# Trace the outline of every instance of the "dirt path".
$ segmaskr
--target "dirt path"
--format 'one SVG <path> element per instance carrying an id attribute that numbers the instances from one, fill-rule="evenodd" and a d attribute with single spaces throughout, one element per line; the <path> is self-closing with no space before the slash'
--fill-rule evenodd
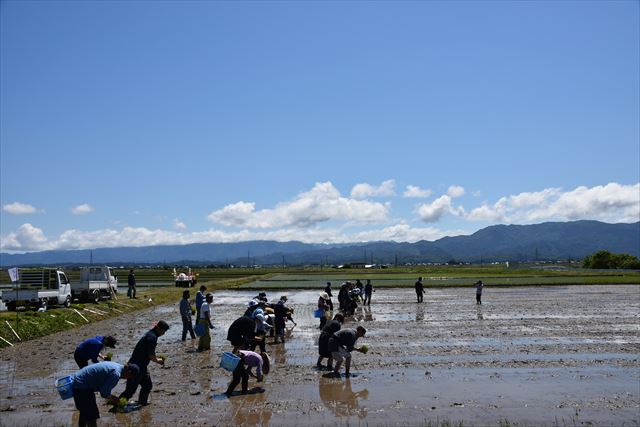
<path id="1" fill-rule="evenodd" d="M 363 340 L 371 346 L 370 354 L 354 353 L 353 379 L 328 379 L 313 368 L 316 359 L 317 321 L 312 316 L 318 293 L 309 291 L 287 292 L 298 323 L 284 345 L 270 346 L 274 366 L 264 385 L 265 393 L 227 399 L 218 397 L 230 380 L 230 374 L 218 367 L 221 352 L 230 348 L 225 339 L 227 326 L 245 310 L 243 305 L 255 292 L 219 292 L 215 294 L 213 350 L 210 354 L 193 353 L 194 342 L 180 343 L 181 325 L 176 304 L 129 314 L 0 351 L 0 426 L 67 425 L 78 422 L 73 400 L 61 401 L 53 386 L 54 379 L 76 371 L 72 353 L 78 342 L 95 334 L 114 334 L 121 342 L 114 353 L 116 362 L 125 363 L 139 337 L 158 319 L 167 320 L 173 328 L 159 340 L 158 352 L 168 355 L 167 369 L 151 366 L 153 383 L 152 405 L 134 413 L 113 415 L 102 405 L 100 425 L 341 425 L 345 424 L 394 425 L 440 425 L 443 421 L 468 425 L 498 425 L 502 419 L 514 425 L 638 425 L 640 406 L 638 355 L 640 351 L 640 286 L 574 286 L 562 287 L 485 288 L 484 305 L 476 307 L 472 288 L 428 289 L 424 304 L 416 304 L 413 290 L 377 289 L 370 309 L 360 309 L 345 327 L 363 324 L 369 331 Z M 115 391 L 125 389 L 122 381 Z"/>

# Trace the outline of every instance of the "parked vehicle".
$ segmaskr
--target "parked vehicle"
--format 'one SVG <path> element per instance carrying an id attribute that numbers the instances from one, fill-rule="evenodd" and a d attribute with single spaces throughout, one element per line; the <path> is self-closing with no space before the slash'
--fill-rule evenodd
<path id="1" fill-rule="evenodd" d="M 182 272 L 178 274 L 175 268 L 173 270 L 173 274 L 175 281 L 175 286 L 178 287 L 187 287 L 187 288 L 195 286 L 197 283 L 197 274 L 192 272 L 189 267 L 187 273 Z"/>
<path id="2" fill-rule="evenodd" d="M 104 299 L 112 299 L 117 293 L 118 280 L 112 267 L 102 266 L 82 267 L 80 274 L 80 281 L 76 283 L 71 284 L 72 297 L 81 301 L 87 301 L 98 302 Z"/>
<path id="3" fill-rule="evenodd" d="M 67 308 L 71 302 L 71 287 L 66 275 L 63 271 L 51 268 L 41 268 L 37 269 L 19 269 L 18 277 L 20 277 L 12 290 L 6 290 L 2 292 L 2 300 L 6 305 L 8 310 L 15 310 L 17 306 L 23 305 L 27 308 L 34 307 L 46 308 L 50 305 L 63 305 Z"/>

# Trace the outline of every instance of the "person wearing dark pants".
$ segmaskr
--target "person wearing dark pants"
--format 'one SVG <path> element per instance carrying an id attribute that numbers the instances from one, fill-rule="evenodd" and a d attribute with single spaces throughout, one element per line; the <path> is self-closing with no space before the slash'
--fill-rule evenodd
<path id="1" fill-rule="evenodd" d="M 367 279 L 366 286 L 365 284 L 364 291 L 364 300 L 363 305 L 368 306 L 366 305 L 370 306 L 373 289 L 373 286 L 370 279 Z"/>
<path id="2" fill-rule="evenodd" d="M 148 368 L 149 363 L 152 361 L 164 366 L 164 359 L 156 356 L 157 339 L 164 334 L 169 329 L 169 325 L 164 321 L 159 321 L 156 325 L 143 336 L 138 342 L 135 347 L 129 362 L 137 365 L 140 369 L 140 373 L 134 378 L 128 379 L 125 391 L 120 394 L 120 398 L 131 399 L 139 385 L 141 388 L 138 399 L 138 403 L 144 406 L 148 404 L 148 398 L 152 388 L 152 383 Z"/>
<path id="3" fill-rule="evenodd" d="M 325 291 L 329 297 L 328 302 L 330 311 L 333 311 L 333 306 L 332 299 L 331 301 L 332 295 L 331 282 L 327 282 L 325 289 Z"/>
<path id="4" fill-rule="evenodd" d="M 317 306 L 320 313 L 320 322 L 319 329 L 322 330 L 327 322 L 327 312 L 330 308 L 329 301 L 330 303 L 330 296 L 325 292 L 321 292 L 318 301 Z"/>
<path id="5" fill-rule="evenodd" d="M 425 293 L 423 284 L 422 283 L 422 277 L 419 277 L 417 282 L 416 280 L 415 285 L 415 290 L 418 304 L 423 302 L 423 294 Z"/>
<path id="6" fill-rule="evenodd" d="M 80 413 L 78 427 L 92 427 L 96 426 L 96 420 L 100 417 L 94 392 L 98 391 L 103 398 L 107 399 L 109 403 L 116 403 L 119 399 L 115 396 L 111 395 L 111 391 L 117 384 L 120 379 L 130 379 L 136 377 L 139 373 L 139 369 L 137 365 L 133 364 L 129 364 L 125 366 L 111 362 L 104 362 L 91 365 L 83 368 L 75 373 L 73 383 L 73 396 L 75 405 Z"/>
<path id="7" fill-rule="evenodd" d="M 137 298 L 136 295 L 136 280 L 133 269 L 131 269 L 128 275 L 128 287 L 127 296 L 130 298 Z"/>
<path id="8" fill-rule="evenodd" d="M 79 368 L 83 368 L 88 365 L 88 361 L 90 360 L 94 363 L 98 363 L 98 359 L 107 360 L 106 356 L 101 353 L 102 349 L 105 347 L 115 348 L 117 341 L 113 336 L 96 336 L 86 340 L 78 345 L 74 353 L 74 358 Z"/>
<path id="9" fill-rule="evenodd" d="M 186 289 L 183 293 L 183 297 L 179 304 L 182 322 L 183 326 L 182 335 L 182 341 L 185 341 L 187 333 L 189 333 L 192 339 L 196 339 L 195 334 L 193 329 L 192 318 L 191 306 L 189 300 L 190 296 L 190 292 Z"/>
<path id="10" fill-rule="evenodd" d="M 240 361 L 233 373 L 232 381 L 229 385 L 225 393 L 230 398 L 238 384 L 242 383 L 241 394 L 247 394 L 248 390 L 248 382 L 251 371 L 252 368 L 256 367 L 256 377 L 258 382 L 263 382 L 263 374 L 268 374 L 270 366 L 270 361 L 268 356 L 264 352 L 260 354 L 250 351 L 241 350 L 239 353 Z"/>
<path id="11" fill-rule="evenodd" d="M 482 304 L 481 300 L 483 287 L 484 286 L 482 281 L 480 280 L 475 283 L 476 291 L 476 301 L 477 305 L 481 305 Z"/>

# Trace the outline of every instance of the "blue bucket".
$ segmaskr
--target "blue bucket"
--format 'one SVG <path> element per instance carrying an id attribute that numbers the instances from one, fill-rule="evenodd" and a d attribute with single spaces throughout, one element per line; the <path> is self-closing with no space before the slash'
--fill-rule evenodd
<path id="1" fill-rule="evenodd" d="M 316 318 L 320 318 L 324 316 L 323 310 L 319 309 L 314 311 L 314 317 Z"/>
<path id="2" fill-rule="evenodd" d="M 73 395 L 73 376 L 65 376 L 67 377 L 60 378 L 56 380 L 55 385 L 59 393 L 61 398 L 64 400 L 71 398 Z"/>
<path id="3" fill-rule="evenodd" d="M 230 352 L 223 352 L 220 364 L 220 368 L 221 367 L 228 371 L 232 372 L 235 370 L 241 359 L 237 356 Z"/>

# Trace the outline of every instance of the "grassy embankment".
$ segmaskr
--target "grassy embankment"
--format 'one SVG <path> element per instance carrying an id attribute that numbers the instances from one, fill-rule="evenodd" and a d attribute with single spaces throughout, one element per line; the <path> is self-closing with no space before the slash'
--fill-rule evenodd
<path id="1" fill-rule="evenodd" d="M 101 302 L 97 304 L 91 303 L 73 303 L 70 308 L 53 308 L 43 312 L 20 309 L 16 312 L 0 312 L 0 336 L 13 344 L 34 339 L 53 333 L 74 328 L 79 326 L 162 304 L 179 301 L 185 288 L 177 288 L 172 284 L 171 277 L 168 281 L 162 272 L 150 270 L 145 272 L 137 272 L 137 299 L 130 299 L 121 292 L 115 300 Z M 244 283 L 255 280 L 256 272 L 251 275 L 247 271 L 230 274 L 218 274 L 200 275 L 198 286 L 204 285 L 210 290 L 236 288 Z M 163 276 L 168 286 L 145 287 L 145 281 L 156 281 Z M 0 339 L 0 348 L 10 347 L 6 342 Z M 193 297 L 198 290 L 192 287 L 191 292 Z M 20 339 L 14 334 L 9 325 L 16 331 Z"/>

